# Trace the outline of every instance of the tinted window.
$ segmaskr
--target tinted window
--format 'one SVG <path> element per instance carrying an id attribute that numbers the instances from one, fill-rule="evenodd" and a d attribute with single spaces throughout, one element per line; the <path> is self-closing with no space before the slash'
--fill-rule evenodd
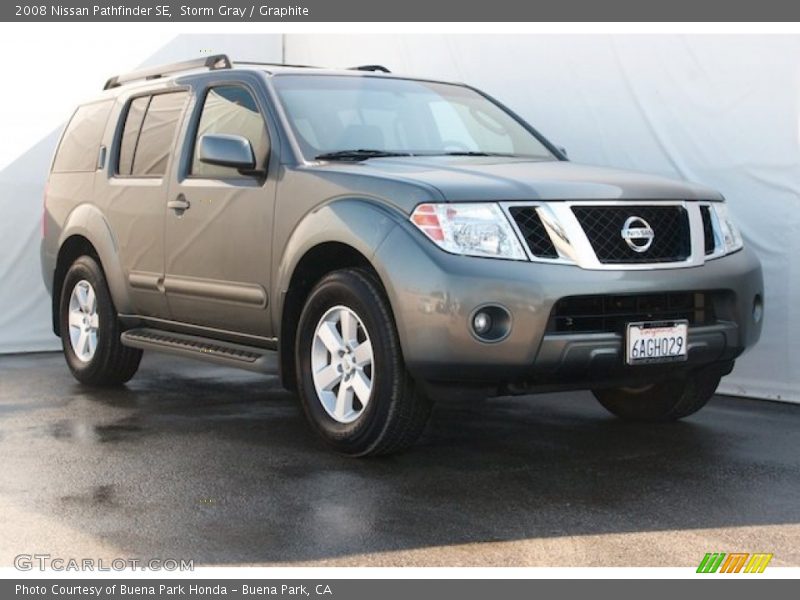
<path id="1" fill-rule="evenodd" d="M 194 154 L 190 173 L 196 176 L 218 178 L 237 177 L 241 176 L 236 169 L 202 163 L 198 160 L 199 146 L 198 140 L 205 134 L 225 134 L 242 136 L 250 142 L 255 156 L 256 169 L 263 170 L 266 166 L 269 150 L 269 140 L 264 120 L 253 97 L 246 89 L 235 86 L 220 86 L 211 89 L 207 94 L 203 105 L 194 146 Z"/>
<path id="2" fill-rule="evenodd" d="M 117 171 L 119 175 L 158 177 L 164 175 L 185 101 L 188 96 L 188 92 L 176 92 L 136 98 L 131 101 L 127 112 L 118 154 Z"/>
<path id="3" fill-rule="evenodd" d="M 53 172 L 89 172 L 97 169 L 99 147 L 109 112 L 113 102 L 108 101 L 79 107 L 70 121 L 62 138 L 53 167 Z"/>
<path id="4" fill-rule="evenodd" d="M 154 95 L 151 99 L 143 121 L 134 153 L 131 175 L 136 176 L 160 176 L 164 175 L 180 118 L 187 96 L 187 92 Z"/>
<path id="5" fill-rule="evenodd" d="M 150 96 L 146 96 L 135 99 L 130 103 L 126 118 L 123 134 L 120 146 L 118 165 L 118 173 L 125 175 L 130 175 L 132 171 L 132 165 L 142 123 L 150 100 Z"/>

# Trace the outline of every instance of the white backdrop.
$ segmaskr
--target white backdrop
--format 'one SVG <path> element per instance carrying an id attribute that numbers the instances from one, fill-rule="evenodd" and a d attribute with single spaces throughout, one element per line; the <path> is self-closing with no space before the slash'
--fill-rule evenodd
<path id="1" fill-rule="evenodd" d="M 149 39 L 149 51 L 141 43 L 114 44 L 100 62 L 115 65 L 96 70 L 90 41 L 72 45 L 68 63 L 81 65 L 71 71 L 93 79 L 85 94 L 94 90 L 110 73 L 135 67 L 144 55 L 148 65 L 196 56 L 200 51 L 229 52 L 232 57 L 279 61 L 283 44 L 286 62 L 336 66 L 382 63 L 396 72 L 464 81 L 482 88 L 519 112 L 554 142 L 567 148 L 573 161 L 648 171 L 698 181 L 725 193 L 751 247 L 759 254 L 765 269 L 767 311 L 761 344 L 739 361 L 735 372 L 723 382 L 723 392 L 800 402 L 800 320 L 793 309 L 798 297 L 798 268 L 794 257 L 800 250 L 800 36 L 692 36 L 528 35 L 524 36 L 428 35 L 285 35 L 197 35 Z M 43 107 L 66 118 L 75 104 L 76 89 L 67 85 L 63 94 L 45 96 L 32 89 L 17 111 L 13 122 L 2 122 L 9 111 L 4 98 L 0 118 L 4 130 L 16 123 L 21 135 L 6 136 L 0 147 L 0 235 L 5 247 L 0 256 L 0 353 L 57 348 L 49 327 L 49 303 L 39 277 L 38 252 L 42 186 L 60 122 L 42 124 Z M 37 52 L 26 52 L 25 69 L 54 68 L 50 51 L 39 53 L 42 65 L 36 66 Z M 0 49 L 14 42 L 17 54 L 26 41 L 3 39 Z M 33 48 L 41 40 L 26 40 Z M 82 50 L 86 60 L 75 60 Z"/>

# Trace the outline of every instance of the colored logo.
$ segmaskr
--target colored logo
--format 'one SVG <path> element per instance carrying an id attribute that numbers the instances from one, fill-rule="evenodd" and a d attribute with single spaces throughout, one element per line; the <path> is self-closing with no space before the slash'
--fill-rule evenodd
<path id="1" fill-rule="evenodd" d="M 753 554 L 745 553 L 706 553 L 699 565 L 696 572 L 699 573 L 763 573 L 773 557 L 773 553 L 757 553 Z"/>

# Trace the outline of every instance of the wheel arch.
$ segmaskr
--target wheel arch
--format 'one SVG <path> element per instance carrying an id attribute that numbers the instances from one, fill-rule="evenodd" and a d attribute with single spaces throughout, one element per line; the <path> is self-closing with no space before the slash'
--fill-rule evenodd
<path id="1" fill-rule="evenodd" d="M 372 201 L 363 199 L 340 199 L 308 214 L 295 229 L 286 245 L 286 249 L 278 267 L 277 288 L 280 292 L 273 323 L 278 323 L 278 343 L 280 359 L 280 374 L 283 385 L 292 390 L 296 389 L 295 374 L 294 345 L 298 321 L 308 295 L 319 280 L 332 271 L 347 268 L 360 268 L 370 273 L 383 288 L 378 266 L 373 263 L 376 250 L 402 217 L 396 211 Z"/>
<path id="2" fill-rule="evenodd" d="M 105 276 L 114 305 L 119 312 L 127 312 L 130 308 L 130 302 L 116 242 L 111 229 L 105 218 L 98 208 L 92 205 L 83 204 L 71 212 L 61 232 L 53 277 L 52 310 L 53 333 L 60 336 L 60 327 L 58 314 L 64 277 L 74 261 L 82 255 L 89 255 L 97 260 Z"/>

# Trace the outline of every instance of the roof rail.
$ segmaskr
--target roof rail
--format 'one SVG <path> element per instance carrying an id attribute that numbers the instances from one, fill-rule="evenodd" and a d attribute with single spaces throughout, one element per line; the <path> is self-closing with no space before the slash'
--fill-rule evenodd
<path id="1" fill-rule="evenodd" d="M 229 69 L 232 68 L 232 63 L 226 54 L 219 54 L 201 58 L 165 65 L 133 71 L 129 73 L 114 76 L 107 80 L 103 89 L 106 90 L 117 87 L 130 82 L 140 80 L 148 80 L 157 79 L 170 74 L 191 70 L 205 68 L 209 70 Z"/>
<path id="2" fill-rule="evenodd" d="M 240 65 L 269 66 L 276 67 L 302 68 L 315 69 L 319 69 L 323 67 L 320 67 L 310 65 L 292 64 L 273 62 L 263 62 L 244 60 L 235 60 L 233 64 Z"/>
<path id="3" fill-rule="evenodd" d="M 349 70 L 366 71 L 379 72 L 388 73 L 392 73 L 389 69 L 381 65 L 374 64 L 370 65 L 365 65 L 350 67 Z"/>

